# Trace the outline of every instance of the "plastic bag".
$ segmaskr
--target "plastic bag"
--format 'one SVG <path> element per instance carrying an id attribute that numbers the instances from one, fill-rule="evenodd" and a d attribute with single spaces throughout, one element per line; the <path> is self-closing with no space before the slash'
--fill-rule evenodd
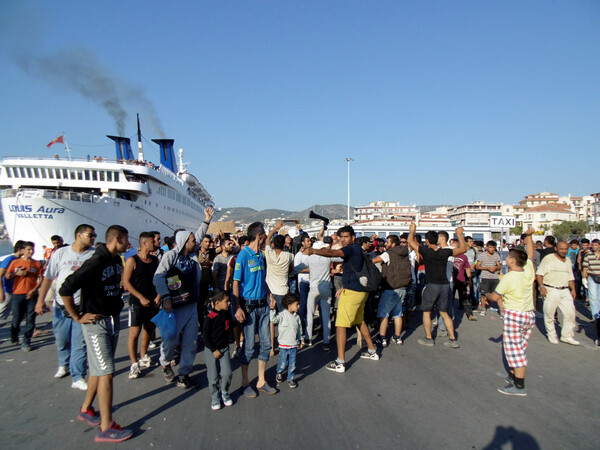
<path id="1" fill-rule="evenodd" d="M 151 320 L 159 329 L 162 338 L 168 340 L 174 339 L 176 334 L 176 321 L 175 317 L 173 313 L 168 313 L 162 308 Z"/>

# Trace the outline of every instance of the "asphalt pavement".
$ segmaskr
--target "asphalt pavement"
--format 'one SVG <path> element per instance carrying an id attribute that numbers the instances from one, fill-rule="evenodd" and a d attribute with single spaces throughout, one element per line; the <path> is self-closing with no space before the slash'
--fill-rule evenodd
<path id="1" fill-rule="evenodd" d="M 355 333 L 349 337 L 347 370 L 344 374 L 327 371 L 324 365 L 335 357 L 335 344 L 329 354 L 323 351 L 319 337 L 315 345 L 299 351 L 297 373 L 298 388 L 291 390 L 285 382 L 276 395 L 259 394 L 254 400 L 240 396 L 241 371 L 235 359 L 232 392 L 234 405 L 217 411 L 211 411 L 203 352 L 198 353 L 192 377 L 201 387 L 192 391 L 165 384 L 160 367 L 147 370 L 141 379 L 128 380 L 129 362 L 126 349 L 127 330 L 125 313 L 117 352 L 114 385 L 114 418 L 119 424 L 135 429 L 134 438 L 118 445 L 124 448 L 346 448 L 493 449 L 508 448 L 547 449 L 562 448 L 595 449 L 600 446 L 599 407 L 600 377 L 600 350 L 593 345 L 595 333 L 589 312 L 581 302 L 577 302 L 577 328 L 575 336 L 583 345 L 551 344 L 545 338 L 542 318 L 538 318 L 528 349 L 529 367 L 526 380 L 527 398 L 501 395 L 496 388 L 503 386 L 506 373 L 502 358 L 501 321 L 495 312 L 470 323 L 459 310 L 455 321 L 461 348 L 447 349 L 441 336 L 433 348 L 423 347 L 416 340 L 424 335 L 418 311 L 404 337 L 405 345 L 391 345 L 380 351 L 380 361 L 360 359 Z M 95 429 L 75 418 L 85 393 L 70 388 L 71 378 L 55 379 L 57 356 L 50 324 L 50 315 L 38 316 L 38 325 L 45 333 L 33 340 L 33 351 L 27 353 L 10 343 L 8 324 L 0 328 L 0 432 L 4 449 L 39 448 L 79 448 L 90 445 L 108 445 L 94 443 Z M 267 381 L 275 386 L 276 356 L 268 362 Z M 250 366 L 251 383 L 256 383 L 257 363 L 254 359 Z M 158 348 L 149 353 L 157 360 Z"/>

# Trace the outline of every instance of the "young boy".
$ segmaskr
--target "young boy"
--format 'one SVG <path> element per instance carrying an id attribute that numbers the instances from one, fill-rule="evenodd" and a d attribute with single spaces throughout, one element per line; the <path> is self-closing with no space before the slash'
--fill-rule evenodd
<path id="1" fill-rule="evenodd" d="M 276 315 L 276 302 L 273 298 L 270 303 L 270 322 L 278 325 L 279 362 L 276 371 L 276 380 L 277 384 L 283 383 L 283 378 L 282 374 L 287 367 L 288 371 L 287 380 L 290 388 L 297 388 L 297 383 L 294 379 L 296 363 L 297 349 L 303 347 L 300 343 L 302 336 L 301 320 L 297 313 L 299 309 L 300 299 L 298 295 L 288 293 L 283 297 L 282 302 L 284 310 Z"/>
<path id="2" fill-rule="evenodd" d="M 486 297 L 490 300 L 498 302 L 501 314 L 503 314 L 503 348 L 510 370 L 507 380 L 508 385 L 497 390 L 501 393 L 506 395 L 527 396 L 524 383 L 527 365 L 526 350 L 529 338 L 534 327 L 536 318 L 532 292 L 532 288 L 535 277 L 535 273 L 533 264 L 534 248 L 532 237 L 534 230 L 530 227 L 527 231 L 526 245 L 527 253 L 518 249 L 510 250 L 506 260 L 509 272 L 503 277 L 493 293 L 487 293 Z"/>
<path id="3" fill-rule="evenodd" d="M 218 291 L 211 297 L 211 307 L 204 319 L 203 330 L 203 334 L 205 345 L 204 353 L 207 370 L 208 381 L 211 397 L 211 410 L 219 410 L 221 407 L 221 398 L 225 406 L 231 406 L 233 402 L 228 392 L 231 383 L 232 373 L 229 350 L 229 334 L 231 326 L 231 315 L 229 311 L 230 304 L 229 293 L 222 291 Z M 220 390 L 220 397 L 219 394 L 219 376 L 221 377 Z"/>
<path id="4" fill-rule="evenodd" d="M 481 307 L 480 316 L 486 316 L 487 299 L 486 293 L 493 293 L 499 282 L 499 275 L 502 265 L 501 258 L 496 251 L 497 245 L 495 241 L 491 240 L 486 243 L 486 251 L 479 254 L 477 258 L 476 269 L 480 271 Z"/>

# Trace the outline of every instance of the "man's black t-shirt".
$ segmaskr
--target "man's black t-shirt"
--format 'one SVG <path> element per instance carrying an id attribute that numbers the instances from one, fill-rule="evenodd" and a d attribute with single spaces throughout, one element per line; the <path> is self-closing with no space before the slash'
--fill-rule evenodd
<path id="1" fill-rule="evenodd" d="M 446 273 L 448 258 L 453 256 L 453 249 L 448 248 L 435 250 L 425 246 L 420 247 L 420 251 L 425 267 L 425 283 L 444 284 L 449 284 L 449 283 Z"/>
<path id="2" fill-rule="evenodd" d="M 360 246 L 356 243 L 342 247 L 341 249 L 344 254 L 343 265 L 343 272 L 342 283 L 344 288 L 356 291 L 361 291 L 365 288 L 360 283 L 358 279 L 357 272 L 361 271 L 363 267 L 363 252 Z"/>

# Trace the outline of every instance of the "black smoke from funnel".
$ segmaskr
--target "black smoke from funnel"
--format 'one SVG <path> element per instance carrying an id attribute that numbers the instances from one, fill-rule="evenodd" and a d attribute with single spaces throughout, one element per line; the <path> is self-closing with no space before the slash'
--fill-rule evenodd
<path id="1" fill-rule="evenodd" d="M 20 67 L 28 73 L 39 76 L 60 88 L 77 92 L 86 98 L 103 107 L 115 121 L 118 135 L 125 136 L 125 125 L 128 115 L 122 102 L 135 102 L 142 112 L 143 118 L 148 120 L 156 133 L 163 137 L 164 133 L 154 107 L 142 90 L 117 77 L 112 73 L 87 49 L 80 48 L 69 50 L 63 50 L 52 56 L 37 56 L 22 54 L 15 57 Z"/>

